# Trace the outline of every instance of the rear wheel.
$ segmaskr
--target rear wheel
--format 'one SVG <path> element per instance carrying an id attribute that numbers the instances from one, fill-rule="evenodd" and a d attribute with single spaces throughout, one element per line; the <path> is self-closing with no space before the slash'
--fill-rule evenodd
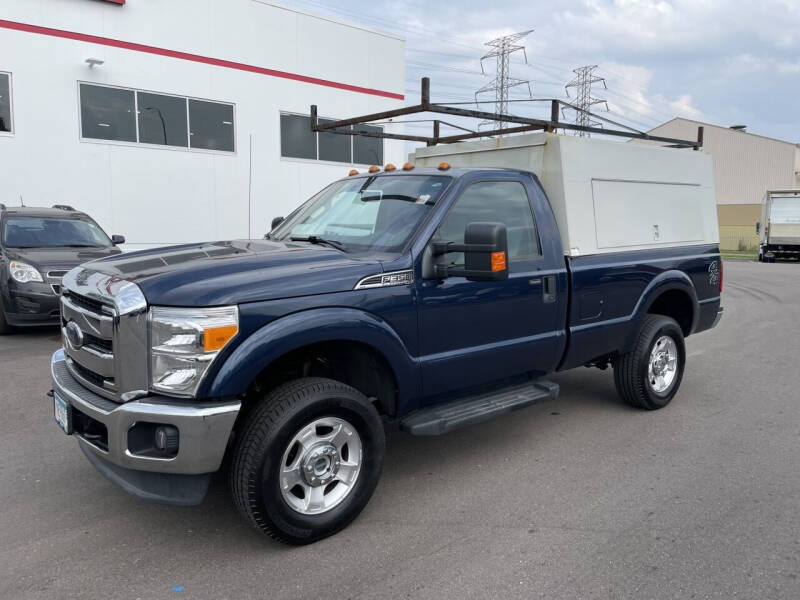
<path id="1" fill-rule="evenodd" d="M 338 532 L 356 518 L 371 497 L 381 473 L 384 451 L 384 430 L 380 417 L 371 402 L 354 388 L 333 380 L 320 378 L 303 378 L 282 385 L 266 395 L 248 417 L 235 448 L 230 473 L 231 487 L 237 508 L 255 528 L 284 543 L 308 544 Z"/>
<path id="2" fill-rule="evenodd" d="M 635 407 L 650 410 L 662 408 L 668 404 L 677 392 L 682 379 L 685 362 L 685 346 L 682 330 L 675 320 L 665 316 L 648 314 L 645 318 L 637 341 L 633 351 L 618 358 L 614 366 L 615 386 L 620 397 Z"/>

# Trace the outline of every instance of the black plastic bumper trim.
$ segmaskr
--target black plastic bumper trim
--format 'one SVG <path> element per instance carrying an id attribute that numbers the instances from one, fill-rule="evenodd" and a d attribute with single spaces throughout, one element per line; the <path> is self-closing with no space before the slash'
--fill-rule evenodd
<path id="1" fill-rule="evenodd" d="M 87 449 L 84 444 L 79 443 L 82 451 L 89 461 L 104 477 L 130 494 L 144 500 L 164 504 L 179 506 L 192 506 L 200 504 L 205 497 L 212 473 L 193 475 L 161 473 L 134 470 L 118 466 L 105 460 Z"/>

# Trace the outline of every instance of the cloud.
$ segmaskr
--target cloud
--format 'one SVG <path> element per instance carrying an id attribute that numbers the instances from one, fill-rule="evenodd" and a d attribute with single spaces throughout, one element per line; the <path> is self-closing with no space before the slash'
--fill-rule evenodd
<path id="1" fill-rule="evenodd" d="M 703 113 L 695 107 L 693 107 L 691 94 L 683 94 L 678 98 L 668 104 L 675 110 L 677 116 L 685 117 L 690 119 L 699 120 L 703 119 Z"/>

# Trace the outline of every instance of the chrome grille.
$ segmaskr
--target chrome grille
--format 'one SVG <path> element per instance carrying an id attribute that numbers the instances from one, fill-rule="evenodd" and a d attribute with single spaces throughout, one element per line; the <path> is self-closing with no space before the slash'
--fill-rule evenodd
<path id="1" fill-rule="evenodd" d="M 95 392 L 111 397 L 116 395 L 115 358 L 113 350 L 114 318 L 108 313 L 114 310 L 103 303 L 67 290 L 61 297 L 62 335 L 63 343 L 68 359 L 67 364 L 75 377 Z M 67 326 L 72 320 L 82 331 L 82 343 L 77 345 L 70 341 L 67 331 Z"/>
<path id="2" fill-rule="evenodd" d="M 101 315 L 113 315 L 114 313 L 112 306 L 101 301 L 85 296 L 80 295 L 70 290 L 65 289 L 64 294 L 69 300 L 73 304 L 94 313 Z"/>
<path id="3" fill-rule="evenodd" d="M 61 291 L 61 285 L 63 276 L 68 272 L 65 270 L 51 270 L 46 273 L 46 277 L 47 281 L 55 295 L 60 295 Z"/>
<path id="4" fill-rule="evenodd" d="M 60 299 L 63 343 L 67 367 L 74 378 L 85 388 L 114 402 L 124 402 L 147 395 L 149 386 L 148 357 L 147 303 L 140 289 L 133 283 L 86 266 L 71 270 L 62 279 Z"/>

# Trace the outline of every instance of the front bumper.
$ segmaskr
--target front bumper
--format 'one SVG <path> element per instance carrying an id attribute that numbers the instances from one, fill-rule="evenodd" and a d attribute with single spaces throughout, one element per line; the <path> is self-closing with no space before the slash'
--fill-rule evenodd
<path id="1" fill-rule="evenodd" d="M 38 290 L 25 290 L 13 289 L 9 291 L 8 298 L 5 303 L 5 316 L 10 324 L 16 326 L 31 326 L 54 325 L 58 324 L 60 320 L 59 297 L 44 284 L 37 284 Z"/>
<path id="2" fill-rule="evenodd" d="M 150 396 L 125 403 L 119 404 L 98 395 L 84 387 L 72 376 L 67 367 L 65 355 L 62 348 L 53 354 L 51 362 L 51 374 L 54 393 L 71 405 L 71 409 L 105 426 L 107 436 L 100 442 L 94 437 L 76 431 L 74 435 L 91 461 L 104 475 L 130 492 L 142 497 L 153 499 L 147 485 L 142 484 L 143 478 L 147 479 L 146 473 L 154 474 L 193 475 L 213 473 L 219 469 L 236 418 L 241 406 L 240 401 L 213 402 L 185 401 L 159 396 Z M 132 452 L 129 445 L 129 432 L 136 423 L 150 423 L 172 425 L 179 430 L 179 442 L 177 454 L 170 458 L 146 456 Z M 164 477 L 154 477 L 149 480 L 160 479 Z M 169 498 L 154 498 L 165 501 Z"/>

